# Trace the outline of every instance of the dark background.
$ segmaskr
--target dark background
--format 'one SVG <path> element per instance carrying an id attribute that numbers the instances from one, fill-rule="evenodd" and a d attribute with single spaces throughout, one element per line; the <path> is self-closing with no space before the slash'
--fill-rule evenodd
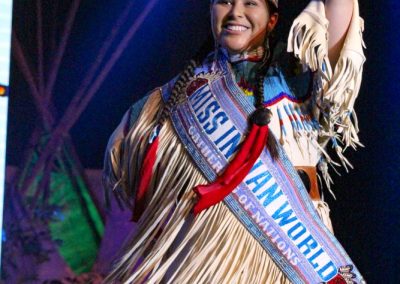
<path id="1" fill-rule="evenodd" d="M 400 49 L 399 27 L 400 5 L 397 0 L 384 1 L 360 1 L 361 16 L 365 19 L 364 39 L 367 45 L 364 78 L 360 94 L 355 107 L 360 121 L 360 137 L 365 146 L 356 152 L 349 150 L 347 154 L 355 168 L 347 174 L 342 169 L 342 176 L 333 175 L 335 183 L 334 188 L 337 198 L 336 202 L 327 195 L 336 235 L 369 283 L 400 283 L 400 241 L 399 203 L 400 195 L 399 170 L 399 154 L 400 134 L 398 127 L 400 121 L 399 102 L 400 63 L 397 54 Z M 148 91 L 166 82 L 180 71 L 185 63 L 196 51 L 208 36 L 209 28 L 208 1 L 180 0 L 159 1 L 124 53 L 71 132 L 74 144 L 83 165 L 87 168 L 101 168 L 104 150 L 109 136 L 118 123 L 126 109 Z M 98 50 L 117 17 L 124 9 L 127 1 L 84 0 L 80 7 L 56 86 L 54 99 L 59 115 L 63 112 Z M 11 165 L 19 165 L 37 116 L 29 90 L 16 65 L 12 62 L 7 163 Z M 14 1 L 14 27 L 34 64 L 35 61 L 34 5 L 29 1 Z M 287 34 L 291 20 L 308 1 L 282 1 L 281 5 L 279 33 Z M 126 27 L 136 18 L 148 1 L 138 0 Z M 64 9 L 59 10 L 56 16 L 61 22 L 71 1 L 58 1 Z M 52 13 L 50 5 L 45 14 Z M 48 23 L 49 34 L 53 27 Z"/>

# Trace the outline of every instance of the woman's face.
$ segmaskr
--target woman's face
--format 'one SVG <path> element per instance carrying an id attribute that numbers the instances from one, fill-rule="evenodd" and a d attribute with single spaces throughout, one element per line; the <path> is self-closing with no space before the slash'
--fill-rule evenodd
<path id="1" fill-rule="evenodd" d="M 211 19 L 212 29 L 214 37 L 221 46 L 227 49 L 230 53 L 234 54 L 253 49 L 263 44 L 266 33 L 271 31 L 274 27 L 277 21 L 278 15 L 276 14 L 270 15 L 267 4 L 265 0 L 214 0 L 211 6 Z"/>

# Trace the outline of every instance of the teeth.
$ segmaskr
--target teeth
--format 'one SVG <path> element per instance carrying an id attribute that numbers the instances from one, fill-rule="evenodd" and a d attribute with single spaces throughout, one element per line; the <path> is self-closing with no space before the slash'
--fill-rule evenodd
<path id="1" fill-rule="evenodd" d="M 233 25 L 228 25 L 227 24 L 226 29 L 234 31 L 243 31 L 247 30 L 247 28 L 243 26 Z"/>

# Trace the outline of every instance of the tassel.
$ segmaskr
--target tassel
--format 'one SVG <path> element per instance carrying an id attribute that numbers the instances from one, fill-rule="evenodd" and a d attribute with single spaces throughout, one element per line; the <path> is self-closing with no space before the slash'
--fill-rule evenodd
<path id="1" fill-rule="evenodd" d="M 222 175 L 217 178 L 214 182 L 208 185 L 198 185 L 192 190 L 200 197 L 194 208 L 194 213 L 197 214 L 206 209 L 220 202 L 236 188 L 243 180 L 247 175 L 260 155 L 266 144 L 269 132 L 268 123 L 270 122 L 271 114 L 270 110 L 266 108 L 260 108 L 255 111 L 252 116 L 252 122 L 251 130 L 248 136 L 245 140 L 241 148 L 231 163 L 227 167 Z"/>
<path id="2" fill-rule="evenodd" d="M 157 151 L 159 143 L 159 135 L 161 127 L 159 124 L 153 130 L 150 136 L 140 173 L 140 180 L 138 189 L 136 193 L 135 200 L 135 204 L 132 217 L 132 221 L 137 222 L 144 211 L 145 207 L 145 196 L 152 178 L 153 169 L 155 164 Z"/>

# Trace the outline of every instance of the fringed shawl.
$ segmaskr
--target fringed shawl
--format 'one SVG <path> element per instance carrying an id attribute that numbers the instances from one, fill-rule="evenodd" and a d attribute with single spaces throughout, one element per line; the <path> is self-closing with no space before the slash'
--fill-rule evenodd
<path id="1" fill-rule="evenodd" d="M 140 283 L 146 279 L 146 283 L 280 283 L 289 283 L 285 276 L 267 254 L 222 202 L 203 212 L 195 218 L 191 212 L 196 198 L 191 188 L 199 184 L 204 184 L 206 180 L 193 163 L 175 133 L 169 121 L 160 134 L 160 145 L 156 167 L 148 194 L 148 205 L 138 225 L 138 230 L 124 246 L 123 255 L 107 281 L 122 280 L 127 283 Z M 124 192 L 124 188 L 134 189 L 138 177 L 134 177 L 140 166 L 146 139 L 141 139 L 143 133 L 148 133 L 154 125 L 156 115 L 162 103 L 159 91 L 155 91 L 150 97 L 136 123 L 127 134 L 112 150 L 113 163 L 110 170 L 121 175 L 114 189 L 117 194 Z M 317 210 L 326 224 L 330 227 L 329 210 L 323 202 L 315 202 Z M 107 179 L 107 183 L 111 184 L 119 178 L 111 174 L 113 180 Z"/>
<path id="2" fill-rule="evenodd" d="M 206 210 L 194 217 L 192 211 L 196 199 L 192 189 L 197 185 L 207 183 L 205 179 L 196 167 L 187 153 L 184 146 L 176 135 L 171 124 L 168 120 L 160 132 L 160 141 L 155 168 L 146 197 L 147 206 L 138 224 L 138 229 L 128 240 L 123 248 L 121 257 L 106 280 L 106 284 L 119 281 L 129 283 L 290 283 L 286 277 L 257 242 L 222 202 Z M 327 58 L 327 45 L 326 41 L 327 21 L 315 12 L 315 7 L 311 5 L 296 19 L 289 37 L 289 51 L 293 51 L 298 58 L 318 74 L 321 83 L 320 96 L 323 105 L 330 104 L 329 112 L 324 112 L 324 131 L 321 135 L 321 144 L 327 139 L 340 138 L 346 147 L 359 144 L 357 134 L 358 130 L 353 108 L 354 102 L 360 86 L 363 57 L 361 45 L 362 22 L 358 15 L 357 0 L 352 21 L 341 56 L 334 72 L 331 72 Z M 134 125 L 129 125 L 129 114 L 124 117 L 121 124 L 114 133 L 109 142 L 105 163 L 104 181 L 108 191 L 112 191 L 124 200 L 131 200 L 138 184 L 140 168 L 149 134 L 154 126 L 159 112 L 163 104 L 159 90 L 155 90 L 151 94 Z M 329 217 L 329 210 L 326 204 L 320 201 L 314 203 L 324 223 L 332 230 Z M 337 147 L 338 155 L 342 155 L 343 150 Z"/>

